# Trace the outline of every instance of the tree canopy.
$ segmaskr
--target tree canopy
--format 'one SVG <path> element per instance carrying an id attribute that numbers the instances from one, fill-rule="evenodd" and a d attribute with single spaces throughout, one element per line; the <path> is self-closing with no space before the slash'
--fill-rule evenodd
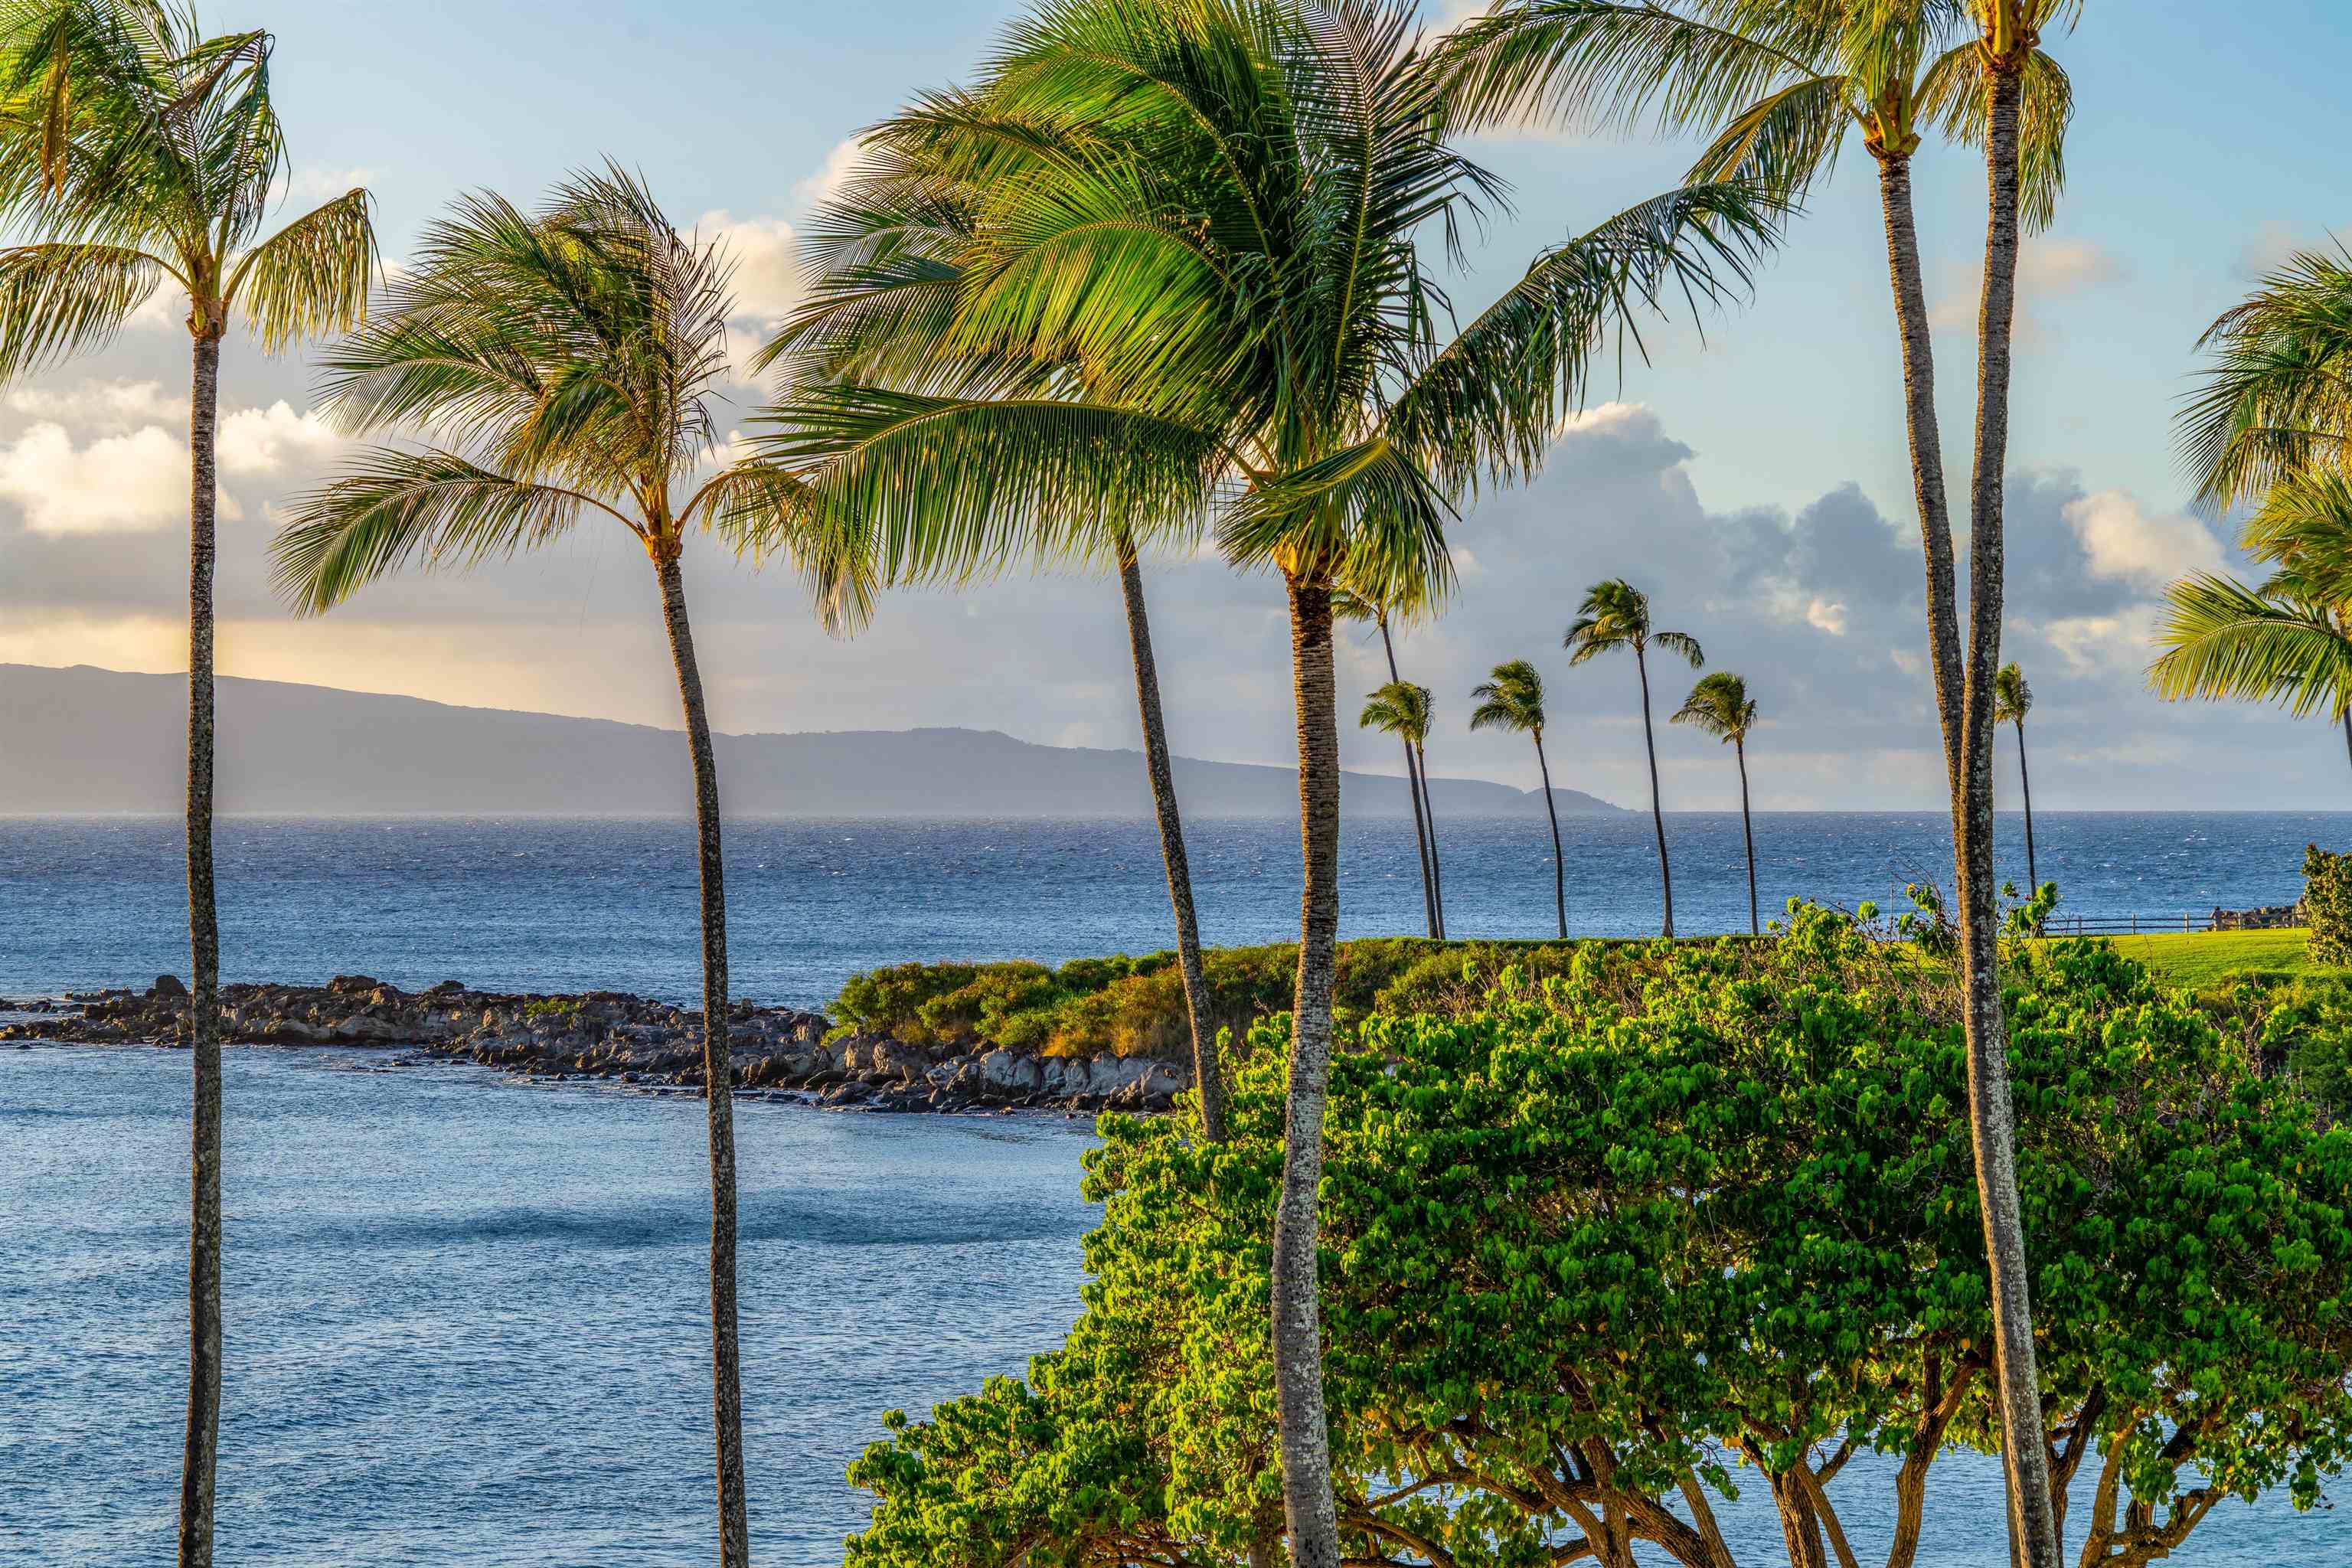
<path id="1" fill-rule="evenodd" d="M 1945 1452 L 1999 1445 L 1990 1388 L 1990 1313 L 1965 1103 L 1958 1000 L 1938 972 L 1833 914 L 1798 905 L 1776 944 L 1587 944 L 1567 973 L 1536 984 L 1507 972 L 1458 1016 L 1374 1016 L 1333 1070 L 1324 1200 L 1328 1404 L 1349 1560 L 1484 1568 L 1571 1563 L 1638 1540 L 1694 1568 L 1748 1563 L 1716 1513 L 1727 1496 L 1761 1487 L 1789 1531 L 1844 1561 L 1854 1492 L 1886 1488 L 1897 1526 L 1890 1568 L 1909 1563 Z M 2098 942 L 2019 952 L 2005 969 L 2054 1478 L 2095 1477 L 2074 1533 L 2093 1564 L 2141 1564 L 2180 1542 L 2221 1502 L 2277 1487 L 2311 1507 L 2350 1439 L 2352 1131 L 2323 1129 L 2292 1084 L 2262 1077 L 2246 1048 Z M 1266 1226 L 1280 1166 L 1280 1021 L 1237 1083 L 1232 1143 L 1199 1146 L 1179 1123 L 1107 1119 L 1087 1180 L 1106 1217 L 1087 1244 L 1087 1310 L 1064 1348 L 919 1422 L 901 1415 L 850 1474 L 877 1497 L 872 1526 L 849 1542 L 852 1568 L 1234 1563 L 1265 1550 L 1281 1525 L 1265 1322 Z"/>

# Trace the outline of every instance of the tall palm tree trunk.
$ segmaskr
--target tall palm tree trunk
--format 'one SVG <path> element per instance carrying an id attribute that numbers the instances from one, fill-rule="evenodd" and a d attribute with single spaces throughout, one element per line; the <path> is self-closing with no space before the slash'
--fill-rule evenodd
<path id="1" fill-rule="evenodd" d="M 1555 855 L 1555 893 L 1559 937 L 1564 941 L 1569 937 L 1565 913 L 1564 878 L 1564 858 L 1556 806 L 1539 727 L 1534 732 L 1534 742 L 1538 755 Z"/>
<path id="2" fill-rule="evenodd" d="M 1272 1265 L 1273 1334 L 1285 1514 L 1293 1568 L 1339 1568 L 1340 1561 L 1321 1372 L 1318 1262 L 1318 1201 L 1332 1024 L 1338 918 L 1339 753 L 1330 590 L 1328 582 L 1293 577 L 1288 582 L 1293 644 L 1304 881 L 1286 1117 L 1284 1167 L 1275 1229 Z"/>
<path id="3" fill-rule="evenodd" d="M 1906 429 L 1911 456 L 1925 560 L 1929 650 L 1935 696 L 1949 777 L 1956 788 L 1960 775 L 1961 700 L 1965 681 L 1958 626 L 1955 555 L 1936 405 L 1936 378 L 1929 313 L 1924 292 L 1908 156 L 1882 155 L 1880 162 L 1882 205 L 1903 363 Z"/>
<path id="4" fill-rule="evenodd" d="M 1637 646 L 1635 649 L 1653 800 L 1653 814 L 1661 877 L 1664 905 L 1663 935 L 1669 940 L 1675 936 L 1667 843 L 1664 827 L 1658 771 L 1655 755 L 1650 690 L 1647 679 L 1645 652 Z"/>
<path id="5" fill-rule="evenodd" d="M 2029 897 L 2039 891 L 2040 886 L 2035 854 L 2035 846 L 2026 743 L 2021 720 L 2016 726 L 2019 746 L 2021 795 L 2024 816 L 2025 839 L 2029 863 Z"/>
<path id="6" fill-rule="evenodd" d="M 1748 771 L 1745 766 L 1744 740 L 1735 743 L 1741 785 L 1743 823 L 1751 920 L 1751 935 L 1760 935 L 1760 923 Z"/>
<path id="7" fill-rule="evenodd" d="M 1427 935 L 1433 940 L 1441 939 L 1442 933 L 1435 886 L 1433 877 L 1430 840 L 1425 830 L 1423 813 L 1424 785 L 1410 739 L 1400 737 L 1406 763 L 1424 901 Z M 1391 684 L 1402 683 L 1387 620 L 1383 616 L 1379 624 Z"/>
<path id="8" fill-rule="evenodd" d="M 207 329 L 194 338 L 190 423 L 191 472 L 190 631 L 185 837 L 192 967 L 188 1025 L 192 1053 L 190 1355 L 178 1550 L 180 1568 L 209 1568 L 213 1561 L 216 1463 L 222 1391 L 222 1202 L 223 1107 L 218 1017 L 219 954 L 213 841 L 215 724 L 215 576 L 219 331 Z"/>
<path id="9" fill-rule="evenodd" d="M 1964 771 L 1955 782 L 1954 825 L 1964 967 L 1970 1118 L 1990 1278 L 1998 1382 L 2011 1518 L 2012 1555 L 2021 1568 L 2058 1568 L 2060 1551 L 2036 1373 L 2029 1277 L 2015 1173 L 2015 1141 L 1998 958 L 1992 842 L 1993 680 L 1998 662 L 2003 605 L 2003 501 L 2019 229 L 2019 144 L 2021 79 L 2018 67 L 2000 64 L 1990 71 L 1987 154 L 1990 205 L 1980 322 L 1977 451 L 1972 484 L 1969 662 L 1961 740 Z"/>
<path id="10" fill-rule="evenodd" d="M 1120 584 L 1129 633 L 1146 760 L 1176 931 L 1178 957 L 1192 1037 L 1195 1081 L 1203 1136 L 1214 1143 L 1226 1137 L 1224 1094 L 1208 1002 L 1188 858 L 1175 789 L 1139 564 L 1129 539 L 1122 532 L 1118 541 Z"/>
<path id="11" fill-rule="evenodd" d="M 1430 818 L 1430 894 L 1437 902 L 1437 941 L 1444 941 L 1446 934 L 1446 868 L 1437 860 L 1437 797 L 1430 794 L 1430 756 L 1417 741 L 1413 744 L 1413 760 L 1421 768 L 1421 807 Z"/>
<path id="12" fill-rule="evenodd" d="M 695 785 L 704 985 L 704 1067 L 712 1209 L 709 1279 L 713 1352 L 713 1399 L 721 1568 L 751 1568 L 743 1460 L 736 1268 L 738 1203 L 732 1107 L 728 961 L 719 795 L 710 731 L 688 612 L 676 541 L 671 541 L 656 554 L 663 606 L 688 732 Z"/>
<path id="13" fill-rule="evenodd" d="M 2352 760 L 2352 707 L 2348 707 L 2341 719 L 2347 745 L 2347 760 Z"/>

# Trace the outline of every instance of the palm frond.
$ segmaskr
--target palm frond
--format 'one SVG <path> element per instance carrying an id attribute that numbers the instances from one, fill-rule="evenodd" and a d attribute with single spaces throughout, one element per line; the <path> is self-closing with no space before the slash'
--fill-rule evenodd
<path id="1" fill-rule="evenodd" d="M 1512 0 L 1455 29 L 1435 49 L 1429 68 L 1452 124 L 1465 129 L 1485 129 L 1528 120 L 1673 132 L 1716 127 L 1790 79 L 1824 75 L 1832 63 L 1818 53 L 1822 38 L 1774 40 L 1759 29 L 1724 24 L 1704 14 L 1708 7 L 1614 0 Z"/>
<path id="2" fill-rule="evenodd" d="M 363 455 L 341 476 L 289 502 L 288 519 L 272 541 L 276 587 L 300 614 L 322 614 L 366 584 L 419 558 L 428 567 L 475 563 L 546 542 L 568 530 L 593 499 L 559 488 L 523 481 L 485 469 L 456 453 L 379 448 Z"/>
<path id="3" fill-rule="evenodd" d="M 2031 710 L 2033 699 L 2031 686 L 2019 665 L 2013 660 L 1998 669 L 1993 679 L 1994 716 L 1996 723 L 2021 724 Z"/>
<path id="4" fill-rule="evenodd" d="M 1359 717 L 1359 727 L 1399 735 L 1416 745 L 1425 743 L 1433 719 L 1433 699 L 1428 689 L 1410 682 L 1391 681 L 1371 691 Z"/>
<path id="5" fill-rule="evenodd" d="M 1219 519 L 1218 542 L 1228 561 L 1241 566 L 1273 564 L 1294 576 L 1343 583 L 1366 598 L 1389 604 L 1442 600 L 1451 584 L 1453 569 L 1444 533 L 1453 510 L 1444 494 L 1404 452 L 1384 437 L 1375 437 L 1255 485 Z"/>
<path id="6" fill-rule="evenodd" d="M 144 252 L 95 244 L 36 244 L 0 250 L 0 383 L 106 343 L 173 271 L 168 266 Z"/>
<path id="7" fill-rule="evenodd" d="M 858 520 L 840 512 L 800 478 L 768 461 L 747 461 L 732 465 L 707 481 L 680 514 L 681 528 L 698 521 L 742 553 L 761 561 L 781 556 L 798 570 L 812 605 L 827 632 L 836 637 L 852 635 L 871 621 L 878 588 L 870 531 Z"/>
<path id="8" fill-rule="evenodd" d="M 1695 668 L 1704 666 L 1705 658 L 1699 642 L 1689 635 L 1676 631 L 1661 631 L 1654 634 L 1652 640 L 1659 647 L 1684 658 Z"/>
<path id="9" fill-rule="evenodd" d="M 2167 700 L 2236 700 L 2280 704 L 2299 717 L 2321 710 L 2339 718 L 2352 703 L 2352 640 L 2325 606 L 2271 595 L 2224 576 L 2200 573 L 2173 584 L 2166 592 L 2166 611 L 2154 639 L 2161 651 L 2147 670 L 2150 686 Z"/>
<path id="10" fill-rule="evenodd" d="M 2352 458 L 2352 253 L 2304 250 L 2267 274 L 2250 296 L 2217 319 L 2200 337 L 2197 346 L 2213 356 L 2199 387 L 2187 397 L 2176 422 L 2180 450 L 2198 483 L 2200 497 L 2210 503 L 2229 504 L 2259 495 L 2296 469 L 2346 467 Z"/>
<path id="11" fill-rule="evenodd" d="M 880 581 L 961 581 L 992 574 L 1017 561 L 1066 562 L 1098 558 L 1115 524 L 1138 540 L 1181 541 L 1199 529 L 1226 456 L 1214 434 L 1119 407 L 1059 400 L 938 398 L 861 385 L 806 388 L 762 416 L 759 445 L 765 458 L 795 479 L 819 505 L 869 530 Z"/>
<path id="12" fill-rule="evenodd" d="M 1804 77 L 1775 90 L 1738 113 L 1716 134 L 1685 176 L 1694 184 L 1740 182 L 1780 204 L 1794 204 L 1832 174 L 1846 135 L 1855 122 L 1849 79 L 1842 74 Z"/>
<path id="13" fill-rule="evenodd" d="M 1546 724 L 1544 685 L 1539 671 L 1528 660 L 1512 660 L 1495 666 L 1489 680 L 1474 688 L 1471 695 L 1477 704 L 1468 720 L 1471 731 L 1493 728 L 1539 733 Z"/>
<path id="14" fill-rule="evenodd" d="M 1749 184 L 1735 184 L 1683 186 L 1623 211 L 1580 237 L 1543 253 L 1508 293 L 1461 331 L 1402 391 L 1390 411 L 1386 427 L 1453 484 L 1473 484 L 1480 472 L 1525 477 L 1537 469 L 1562 416 L 1582 403 L 1595 354 L 1615 341 L 1621 364 L 1627 338 L 1646 355 L 1635 318 L 1643 311 L 1670 311 L 1675 296 L 1692 315 L 1748 284 L 1759 258 L 1776 243 L 1785 210 Z"/>
<path id="15" fill-rule="evenodd" d="M 294 220 L 242 258 L 229 277 L 225 298 L 241 308 L 268 353 L 306 338 L 348 331 L 364 317 L 371 283 L 379 268 L 368 191 L 352 190 Z"/>
<path id="16" fill-rule="evenodd" d="M 1748 694 L 1743 678 L 1731 672 L 1720 671 L 1705 676 L 1695 686 L 1669 721 L 1696 728 L 1727 743 L 1744 743 L 1758 717 L 1758 704 Z M 1661 635 L 1661 643 L 1673 633 Z"/>

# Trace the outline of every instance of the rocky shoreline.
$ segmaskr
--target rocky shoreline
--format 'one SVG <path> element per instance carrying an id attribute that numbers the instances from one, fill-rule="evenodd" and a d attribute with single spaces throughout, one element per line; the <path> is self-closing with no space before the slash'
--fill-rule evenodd
<path id="1" fill-rule="evenodd" d="M 476 992 L 453 980 L 413 994 L 366 976 L 338 976 L 322 987 L 236 984 L 222 988 L 225 1040 L 241 1046 L 379 1047 L 410 1054 L 398 1059 L 460 1060 L 551 1080 L 612 1080 L 631 1085 L 702 1089 L 701 1012 L 615 992 L 557 995 Z M 732 1075 L 738 1093 L 803 1100 L 830 1108 L 875 1111 L 1163 1110 L 1191 1081 L 1179 1064 L 1147 1058 L 1048 1058 L 1004 1050 L 924 1049 L 884 1037 L 850 1035 L 835 1039 L 824 1016 L 738 1002 L 729 1019 Z M 174 977 L 165 976 L 143 993 L 118 989 L 0 1005 L 21 1021 L 0 1025 L 0 1041 L 184 1047 L 188 1041 L 188 993 Z"/>

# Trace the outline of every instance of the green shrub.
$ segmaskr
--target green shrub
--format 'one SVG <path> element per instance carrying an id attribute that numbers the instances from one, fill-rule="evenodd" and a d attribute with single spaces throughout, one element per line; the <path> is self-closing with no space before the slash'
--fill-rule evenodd
<path id="1" fill-rule="evenodd" d="M 2311 844 L 2305 850 L 2304 906 L 2309 932 L 2307 953 L 2314 963 L 2339 967 L 2352 965 L 2352 855 L 2325 852 Z"/>
<path id="2" fill-rule="evenodd" d="M 1909 952 L 1872 942 L 1843 918 L 1803 910 L 1780 943 L 1591 944 L 1545 984 L 1501 986 L 1457 1017 L 1375 1016 L 1332 1068 L 1322 1201 L 1327 1405 L 1346 1558 L 1517 1568 L 1552 1563 L 1585 1518 L 1613 1514 L 1657 1561 L 1721 1563 L 1689 1523 L 1694 1500 L 1736 1491 L 1727 1455 L 1808 1540 L 1819 1511 L 1880 1507 L 1883 1469 L 1796 1475 L 1841 1444 L 1908 1458 L 1895 1529 L 1961 1502 L 1936 1488 L 1941 1454 L 1999 1445 L 1988 1362 L 1990 1307 L 1967 1112 L 1966 1047 L 1948 994 Z M 2116 1565 L 2169 1553 L 2218 1499 L 2280 1489 L 2308 1508 L 2352 1446 L 2352 1131 L 2321 1131 L 2292 1085 L 2257 1075 L 2244 1050 L 2103 942 L 2021 952 L 2004 973 L 2042 1385 L 2061 1485 L 2088 1463 L 2074 1519 L 2102 1543 L 2084 1561 Z M 1270 1219 L 1282 1162 L 1285 1031 L 1267 1024 L 1235 1077 L 1230 1143 L 1205 1146 L 1177 1121 L 1104 1117 L 1086 1186 L 1106 1209 L 1087 1247 L 1086 1309 L 1061 1348 L 918 1421 L 896 1413 L 849 1477 L 876 1498 L 869 1527 L 848 1542 L 847 1568 L 1051 1568 L 1173 1563 L 1223 1568 L 1279 1556 L 1281 1509 L 1266 1328 Z"/>

